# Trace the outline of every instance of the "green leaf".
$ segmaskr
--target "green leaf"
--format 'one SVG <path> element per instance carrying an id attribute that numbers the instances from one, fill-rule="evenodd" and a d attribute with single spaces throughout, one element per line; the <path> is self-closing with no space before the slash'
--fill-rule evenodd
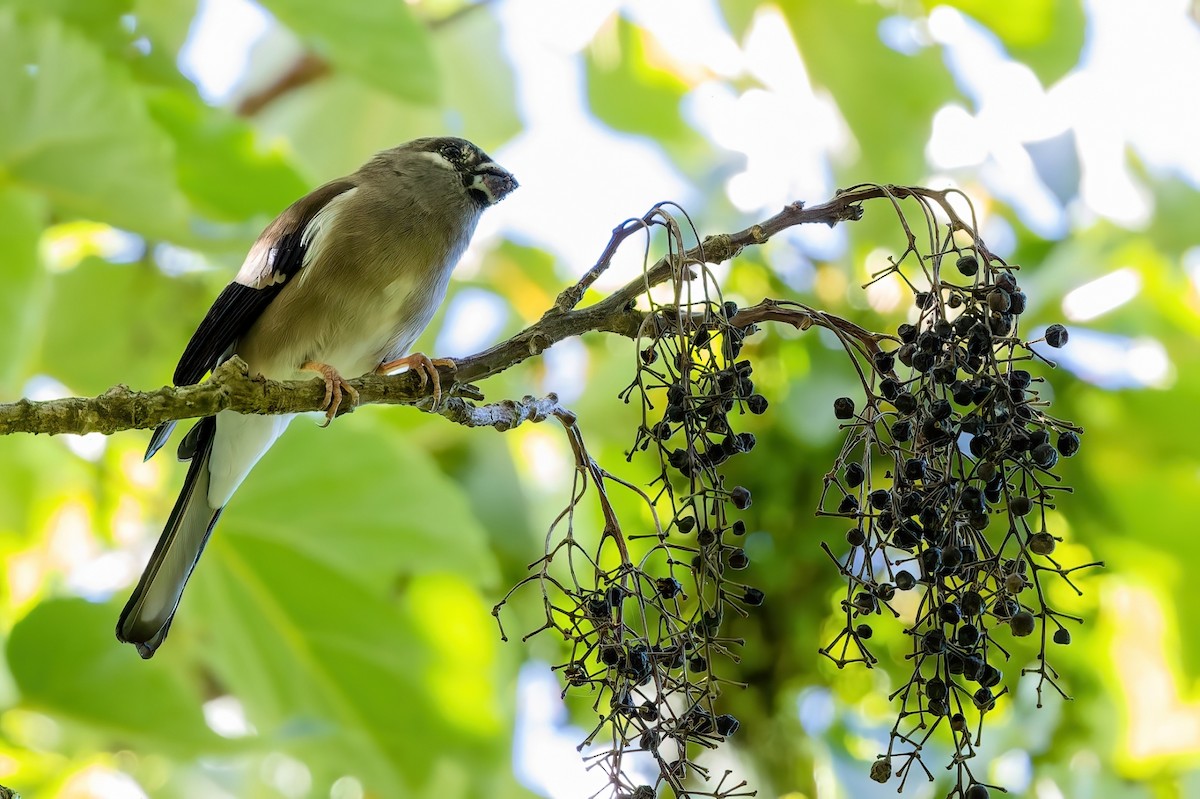
<path id="1" fill-rule="evenodd" d="M 586 60 L 589 103 L 596 116 L 615 129 L 669 141 L 688 138 L 693 132 L 679 114 L 680 103 L 688 88 L 688 84 L 672 72 L 653 63 L 648 56 L 648 33 L 641 28 L 617 16 L 607 36 L 602 32 L 587 52 Z"/>
<path id="2" fill-rule="evenodd" d="M 151 235 L 170 236 L 183 233 L 183 203 L 174 183 L 170 142 L 151 122 L 134 83 L 123 70 L 107 62 L 95 44 L 51 21 L 27 21 L 7 9 L 0 12 L 0 128 L 0 182 L 13 181 L 47 196 L 60 214 L 90 218 Z"/>
<path id="3" fill-rule="evenodd" d="M 308 40 L 333 63 L 373 85 L 406 100 L 426 104 L 434 103 L 440 95 L 439 82 L 429 33 L 402 0 L 361 0 L 357 2 L 328 2 L 324 0 L 264 0 L 263 5 L 300 36 Z"/>
<path id="4" fill-rule="evenodd" d="M 368 582 L 377 591 L 389 589 L 399 575 L 444 571 L 456 572 L 481 585 L 495 585 L 497 574 L 484 529 L 472 513 L 461 488 L 444 475 L 426 451 L 386 426 L 378 416 L 389 413 L 417 413 L 411 408 L 365 408 L 323 430 L 309 416 L 298 417 L 247 480 L 223 518 L 222 532 L 278 542 Z"/>
<path id="5" fill-rule="evenodd" d="M 321 181 L 355 170 L 370 154 L 413 138 L 441 133 L 463 135 L 487 150 L 503 144 L 520 130 L 511 68 L 501 51 L 498 24 L 492 15 L 475 12 L 462 17 L 436 31 L 433 40 L 439 73 L 443 76 L 443 99 L 440 107 L 416 104 L 374 88 L 349 75 L 337 74 L 291 93 L 266 107 L 256 118 L 256 126 L 265 133 L 286 137 L 311 179 Z M 345 119 L 355 119 L 355 125 L 346 126 Z"/>
<path id="6" fill-rule="evenodd" d="M 425 707 L 419 685 L 420 650 L 405 658 L 403 642 L 413 636 L 400 614 L 355 578 L 285 543 L 232 535 L 225 528 L 216 532 L 192 581 L 176 626 L 194 631 L 197 608 L 213 626 L 204 639 L 204 655 L 231 691 L 244 703 L 249 718 L 263 734 L 316 750 L 322 748 L 382 795 L 399 795 L 403 780 L 387 764 L 404 753 L 393 751 L 392 735 L 417 723 Z M 420 762 L 432 754 L 421 746 L 428 738 L 414 735 L 413 753 Z M 367 713 L 390 713 L 390 724 L 381 728 L 369 722 Z"/>
<path id="7" fill-rule="evenodd" d="M 14 626 L 6 648 L 9 667 L 25 704 L 98 729 L 123 740 L 135 739 L 140 749 L 166 751 L 188 756 L 222 747 L 221 741 L 205 726 L 200 698 L 178 670 L 165 660 L 144 663 L 131 647 L 119 645 L 112 633 L 118 613 L 114 606 L 93 604 L 79 599 L 55 599 L 42 602 Z"/>
<path id="8" fill-rule="evenodd" d="M 785 3 L 781 5 L 813 82 L 829 90 L 857 140 L 860 149 L 853 167 L 840 169 L 838 183 L 869 181 L 916 183 L 925 176 L 924 148 L 928 142 L 934 111 L 958 95 L 937 51 L 928 49 L 909 57 L 884 47 L 879 40 L 878 25 L 888 12 L 877 3 L 839 3 L 834 14 L 824 2 Z"/>
<path id="9" fill-rule="evenodd" d="M 40 351 L 32 361 L 31 369 L 53 376 L 74 391 L 94 395 L 120 382 L 140 390 L 158 387 L 168 380 L 184 345 L 216 293 L 198 276 L 171 279 L 149 263 L 117 265 L 90 257 L 70 271 L 52 276 Z"/>
<path id="10" fill-rule="evenodd" d="M 439 73 L 443 76 L 443 121 L 438 127 L 446 126 L 449 132 L 462 134 L 486 149 L 493 148 L 513 137 L 522 128 L 517 109 L 515 82 L 509 59 L 503 48 L 500 26 L 494 15 L 482 9 L 456 18 L 452 23 L 438 28 L 433 38 Z M 472 57 L 463 57 L 463 53 L 470 53 Z M 452 109 L 452 118 L 445 110 Z"/>
<path id="11" fill-rule="evenodd" d="M 56 18 L 81 33 L 105 45 L 123 44 L 128 42 L 128 32 L 122 29 L 121 18 L 133 10 L 133 0 L 37 0 L 0 0 L 0 7 L 9 6 L 23 13 L 31 12 L 50 18 Z"/>
<path id="12" fill-rule="evenodd" d="M 498 642 L 488 608 L 472 584 L 496 582 L 496 569 L 483 532 L 460 489 L 437 469 L 428 455 L 364 410 L 321 430 L 310 417 L 300 417 L 252 473 L 223 516 L 190 583 L 167 646 L 186 653 L 202 641 L 200 654 L 243 705 L 259 732 L 306 760 L 320 782 L 353 772 L 377 795 L 394 796 L 425 779 L 437 758 L 487 752 L 500 759 L 502 732 L 491 666 Z M 414 413 L 406 408 L 376 411 Z"/>
<path id="13" fill-rule="evenodd" d="M 754 3 L 748 3 L 743 0 L 719 0 L 719 6 L 722 14 L 730 31 L 735 38 L 741 39 L 749 29 L 753 20 L 754 16 L 758 9 L 758 5 Z"/>
<path id="14" fill-rule="evenodd" d="M 188 38 L 199 0 L 136 0 L 132 17 L 135 26 L 131 32 L 135 45 L 125 47 L 125 58 L 135 78 L 141 83 L 195 91 L 195 86 L 190 78 L 181 74 L 177 66 L 179 53 Z M 149 42 L 149 52 L 146 52 L 145 43 Z"/>
<path id="15" fill-rule="evenodd" d="M 1031 67 L 1045 86 L 1064 76 L 1077 64 L 1084 42 L 1086 18 L 1081 0 L 1013 0 L 1003 3 L 980 0 L 925 0 L 926 7 L 944 4 L 958 9 L 976 19 L 1000 38 L 1013 58 Z"/>
<path id="16" fill-rule="evenodd" d="M 40 267 L 38 244 L 45 217 L 45 202 L 39 197 L 12 187 L 0 187 L 0 254 L 0 285 L 5 286 L 0 295 L 0 349 L 4 354 L 0 361 L 0 396 L 15 396 L 20 382 L 26 375 L 25 363 L 36 346 L 45 300 L 45 273 Z"/>
<path id="17" fill-rule="evenodd" d="M 417 578 L 405 589 L 426 597 L 433 588 L 439 606 L 400 608 L 359 573 L 329 556 L 354 529 L 352 519 L 338 528 L 326 529 L 326 555 L 302 551 L 285 541 L 218 531 L 196 576 L 183 612 L 194 621 L 182 629 L 195 630 L 196 609 L 212 626 L 204 635 L 203 656 L 225 685 L 244 703 L 248 717 L 261 732 L 306 761 L 319 786 L 349 772 L 363 781 L 372 795 L 397 796 L 426 781 L 439 757 L 472 758 L 477 766 L 503 759 L 502 747 L 490 742 L 502 729 L 493 707 L 498 688 L 489 672 L 496 645 L 494 639 L 461 634 L 459 612 L 474 629 L 491 621 L 486 605 L 464 583 L 439 577 Z M 425 624 L 440 628 L 441 642 L 429 641 Z M 465 709 L 456 701 L 465 695 L 474 703 Z"/>
<path id="18" fill-rule="evenodd" d="M 252 129 L 244 122 L 221 110 L 210 107 L 182 91 L 161 91 L 149 97 L 149 109 L 159 125 L 173 137 L 176 142 L 179 183 L 202 213 L 219 219 L 239 221 L 257 216 L 273 216 L 310 189 L 309 185 L 291 166 L 278 149 L 263 151 Z"/>

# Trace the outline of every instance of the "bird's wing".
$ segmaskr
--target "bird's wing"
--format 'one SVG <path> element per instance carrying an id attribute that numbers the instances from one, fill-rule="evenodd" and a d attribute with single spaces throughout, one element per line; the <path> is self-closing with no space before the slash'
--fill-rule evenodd
<path id="1" fill-rule="evenodd" d="M 250 250 L 237 276 L 219 295 L 189 341 L 176 367 L 173 378 L 175 385 L 189 385 L 199 382 L 206 374 L 231 355 L 238 339 L 246 333 L 287 282 L 299 273 L 310 259 L 306 257 L 312 237 L 309 227 L 316 216 L 335 198 L 356 188 L 352 180 L 344 179 L 326 184 L 295 203 L 278 216 L 263 232 Z M 157 426 L 144 458 L 151 458 L 168 439 L 175 425 L 173 421 Z"/>
<path id="2" fill-rule="evenodd" d="M 175 370 L 174 381 L 176 385 L 189 385 L 197 382 L 226 357 L 226 352 L 253 324 L 286 283 L 307 264 L 306 253 L 311 239 L 306 229 L 320 211 L 335 197 L 356 187 L 347 179 L 326 184 L 289 207 L 266 228 L 249 252 L 238 275 L 220 294 L 191 338 Z"/>

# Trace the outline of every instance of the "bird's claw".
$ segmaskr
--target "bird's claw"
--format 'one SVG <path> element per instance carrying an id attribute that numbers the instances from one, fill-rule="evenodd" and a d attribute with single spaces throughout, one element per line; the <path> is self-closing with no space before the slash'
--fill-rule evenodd
<path id="1" fill-rule="evenodd" d="M 325 393 L 322 406 L 326 411 L 325 421 L 320 427 L 328 427 L 338 412 L 345 395 L 350 398 L 349 408 L 353 408 L 359 401 L 359 392 L 333 367 L 327 364 L 310 361 L 301 366 L 301 370 L 318 372 L 324 380 L 325 386 Z"/>
<path id="2" fill-rule="evenodd" d="M 400 368 L 405 367 L 417 373 L 421 390 L 425 390 L 427 385 L 432 384 L 432 409 L 436 409 L 440 406 L 442 395 L 439 367 L 443 366 L 456 371 L 457 365 L 453 359 L 447 358 L 431 359 L 423 353 L 413 353 L 402 358 L 380 365 L 376 370 L 376 374 L 388 374 Z"/>

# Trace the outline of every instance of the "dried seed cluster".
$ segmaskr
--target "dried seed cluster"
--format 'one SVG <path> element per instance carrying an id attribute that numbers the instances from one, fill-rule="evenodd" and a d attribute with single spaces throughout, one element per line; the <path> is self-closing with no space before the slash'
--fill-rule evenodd
<path id="1" fill-rule="evenodd" d="M 848 581 L 842 630 L 820 651 L 841 667 L 853 662 L 877 663 L 868 643 L 881 620 L 904 618 L 911 645 L 912 676 L 891 698 L 901 704 L 888 749 L 871 768 L 871 778 L 884 783 L 895 773 L 903 785 L 915 762 L 933 779 L 921 759 L 922 748 L 937 729 L 949 729 L 957 778 L 949 797 L 984 799 L 990 790 L 971 773 L 969 762 L 981 740 L 983 719 L 1004 692 L 1009 639 L 1041 635 L 1036 667 L 1022 670 L 1039 674 L 1038 699 L 1045 683 L 1062 693 L 1047 659 L 1047 642 L 1070 643 L 1064 621 L 1081 621 L 1050 607 L 1043 584 L 1048 577 L 1060 578 L 1073 587 L 1070 572 L 1053 556 L 1059 540 L 1046 523 L 1057 492 L 1068 491 L 1053 471 L 1061 459 L 1079 451 L 1081 429 L 1050 415 L 1031 368 L 1040 358 L 1018 332 L 1027 301 L 1014 271 L 972 239 L 967 249 L 955 248 L 952 234 L 943 242 L 944 254 L 924 257 L 930 288 L 913 291 L 916 321 L 900 325 L 891 341 L 863 357 L 864 407 L 848 397 L 835 399 L 832 410 L 848 434 L 834 469 L 826 476 L 821 513 L 848 519 L 847 553 L 840 558 L 825 547 Z M 1068 335 L 1062 325 L 1051 325 L 1041 340 L 1053 348 L 1065 345 Z M 896 263 L 884 273 L 903 274 Z"/>

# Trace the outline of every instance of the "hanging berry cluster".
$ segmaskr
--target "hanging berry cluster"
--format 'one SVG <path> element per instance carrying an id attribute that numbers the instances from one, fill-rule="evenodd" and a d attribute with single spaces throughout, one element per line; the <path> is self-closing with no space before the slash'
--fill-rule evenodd
<path id="1" fill-rule="evenodd" d="M 577 482 L 570 504 L 552 527 L 546 556 L 535 565 L 545 604 L 545 629 L 556 629 L 567 640 L 568 657 L 555 667 L 567 683 L 564 692 L 589 695 L 599 721 L 580 748 L 596 744 L 600 750 L 587 759 L 607 773 L 611 797 L 622 799 L 653 799 L 664 785 L 677 797 L 739 797 L 755 795 L 727 772 L 714 776 L 693 758 L 736 734 L 740 721 L 717 705 L 723 687 L 732 681 L 721 676 L 722 664 L 737 663 L 740 642 L 727 632 L 729 616 L 743 615 L 764 602 L 764 593 L 736 578 L 751 562 L 738 542 L 747 527 L 737 515 L 753 501 L 746 487 L 725 485 L 720 466 L 755 447 L 755 435 L 734 430 L 738 414 L 765 412 L 768 401 L 754 390 L 752 364 L 738 359 L 743 339 L 756 328 L 730 322 L 739 309 L 722 299 L 702 260 L 687 258 L 678 221 L 663 207 L 657 207 L 639 223 L 665 230 L 671 271 L 669 301 L 661 304 L 646 293 L 648 305 L 639 334 L 637 376 L 621 395 L 628 404 L 637 396 L 643 413 L 629 457 L 648 450 L 656 454 L 658 475 L 647 493 L 609 475 L 588 458 L 578 438 L 576 462 L 599 498 L 605 523 L 594 555 L 580 542 L 577 509 L 584 490 Z M 654 521 L 652 532 L 627 534 L 608 500 L 605 483 L 616 483 L 640 496 Z M 653 785 L 632 780 L 638 760 L 654 769 Z"/>
<path id="2" fill-rule="evenodd" d="M 1021 335 L 1021 318 L 1028 304 L 1014 268 L 988 252 L 940 193 L 914 196 L 930 220 L 950 218 L 927 255 L 909 247 L 924 286 L 918 289 L 902 271 L 903 257 L 875 278 L 897 273 L 913 289 L 914 317 L 859 362 L 866 402 L 842 396 L 833 402 L 833 415 L 846 423 L 847 437 L 835 467 L 826 477 L 821 512 L 849 520 L 848 553 L 839 558 L 826 546 L 848 583 L 842 630 L 820 651 L 841 667 L 853 662 L 876 663 L 868 642 L 877 623 L 903 617 L 911 644 L 912 677 L 891 698 L 901 705 L 887 749 L 871 767 L 871 778 L 884 783 L 897 774 L 902 786 L 916 763 L 933 779 L 920 757 L 925 744 L 940 730 L 947 730 L 954 749 L 952 799 L 987 799 L 990 788 L 969 767 L 982 738 L 983 720 L 1014 678 L 1006 646 L 1011 638 L 1041 637 L 1035 665 L 1019 673 L 1037 673 L 1039 705 L 1045 684 L 1063 693 L 1047 657 L 1048 643 L 1069 644 L 1067 621 L 1081 621 L 1049 606 L 1045 581 L 1059 578 L 1075 589 L 1068 569 L 1054 558 L 1058 538 L 1046 521 L 1058 493 L 1069 491 L 1053 471 L 1060 460 L 1080 450 L 1080 429 L 1051 415 L 1035 372 L 1040 356 Z M 1055 323 L 1037 340 L 1054 349 L 1067 343 L 1067 330 Z"/>
<path id="3" fill-rule="evenodd" d="M 755 387 L 753 365 L 742 344 L 764 322 L 826 328 L 839 340 L 862 383 L 863 398 L 841 397 L 832 405 L 848 436 L 826 480 L 817 513 L 849 520 L 845 554 L 821 545 L 847 581 L 842 630 L 819 651 L 840 666 L 878 663 L 869 642 L 880 620 L 900 619 L 911 642 L 911 677 L 891 698 L 901 704 L 887 749 L 871 767 L 872 779 L 906 781 L 916 764 L 933 778 L 920 756 L 937 731 L 949 731 L 955 782 L 948 799 L 986 799 L 990 790 L 969 768 L 981 742 L 983 720 L 1006 689 L 1007 639 L 1040 636 L 1036 665 L 1039 702 L 1045 684 L 1062 693 L 1047 657 L 1048 642 L 1070 643 L 1065 621 L 1081 621 L 1050 606 L 1045 585 L 1050 577 L 1074 584 L 1054 555 L 1058 539 L 1046 516 L 1064 487 L 1053 471 L 1060 459 L 1078 452 L 1080 429 L 1051 415 L 1039 389 L 1037 342 L 1056 349 L 1067 342 L 1066 328 L 1052 324 L 1034 343 L 1021 337 L 1021 320 L 1028 304 L 1013 267 L 989 252 L 957 209 L 971 204 L 960 193 L 908 187 L 861 185 L 820 206 L 791 205 L 766 222 L 686 251 L 680 224 L 664 204 L 618 228 L 600 263 L 569 293 L 577 301 L 623 240 L 635 229 L 665 230 L 667 254 L 620 294 L 623 314 L 637 320 L 637 375 L 620 397 L 640 405 L 641 419 L 628 457 L 654 457 L 649 492 L 607 473 L 589 456 L 574 416 L 555 404 L 551 412 L 566 428 L 577 466 L 570 501 L 548 532 L 546 551 L 524 582 L 540 586 L 545 622 L 526 637 L 553 629 L 567 641 L 560 670 L 567 694 L 588 696 L 598 721 L 581 746 L 596 748 L 586 759 L 605 772 L 612 799 L 653 799 L 666 786 L 676 798 L 753 796 L 746 783 L 710 773 L 695 757 L 736 735 L 740 721 L 719 707 L 742 642 L 729 629 L 766 599 L 762 591 L 741 579 L 751 563 L 740 543 L 752 491 L 726 481 L 725 464 L 755 449 L 755 435 L 737 429 L 744 414 L 763 414 L 770 403 Z M 866 200 L 887 200 L 909 245 L 876 280 L 895 274 L 911 288 L 915 309 L 894 335 L 873 333 L 837 316 L 791 301 L 766 299 L 746 309 L 724 300 L 706 263 L 705 245 L 721 245 L 721 261 L 793 224 L 857 220 Z M 634 493 L 646 511 L 631 534 L 621 522 L 607 492 L 613 485 Z M 585 536 L 581 502 L 588 489 L 596 496 L 603 527 Z M 927 235 L 922 247 L 904 208 L 914 202 Z M 642 310 L 628 300 L 641 292 Z"/>

